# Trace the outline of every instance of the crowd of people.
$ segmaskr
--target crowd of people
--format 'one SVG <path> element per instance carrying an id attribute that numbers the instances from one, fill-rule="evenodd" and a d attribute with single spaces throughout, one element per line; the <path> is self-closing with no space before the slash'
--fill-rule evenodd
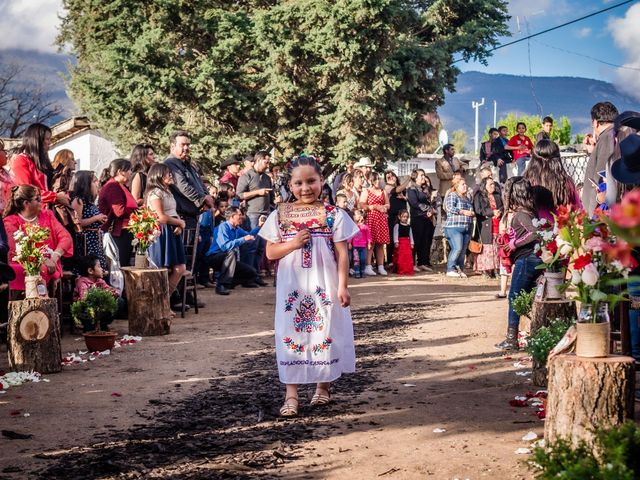
<path id="1" fill-rule="evenodd" d="M 585 146 L 590 154 L 584 181 L 576 185 L 565 169 L 558 146 L 550 137 L 554 121 L 547 116 L 534 142 L 527 135 L 527 126 L 520 122 L 510 138 L 507 127 L 492 128 L 480 151 L 481 163 L 472 189 L 467 183 L 471 178 L 465 163 L 456 158 L 453 144 L 443 146 L 443 156 L 435 162 L 436 186 L 422 168 L 401 179 L 392 169 L 379 173 L 370 159 L 365 156 L 336 172 L 320 158 L 301 155 L 278 165 L 267 151 L 229 156 L 222 162 L 220 178 L 206 177 L 191 157 L 191 135 L 178 130 L 169 137 L 170 151 L 163 162 L 158 162 L 154 145 L 136 144 L 128 159 L 115 159 L 99 176 L 93 171 L 77 170 L 73 151 L 62 149 L 50 160 L 51 129 L 39 123 L 29 126 L 19 147 L 7 153 L 0 144 L 0 204 L 4 213 L 0 228 L 0 311 L 5 318 L 9 294 L 18 299 L 25 289 L 25 269 L 13 259 L 17 249 L 13 233 L 27 225 L 45 226 L 50 231 L 41 277 L 52 293 L 58 286 L 64 271 L 76 272 L 74 299 L 81 299 L 91 287 L 108 290 L 123 303 L 122 286 L 116 284 L 118 269 L 132 264 L 135 239 L 128 226 L 134 212 L 144 206 L 157 214 L 161 227 L 158 239 L 150 246 L 148 254 L 153 266 L 167 268 L 172 310 L 187 308 L 177 291 L 189 264 L 198 283 L 225 297 L 237 286 L 256 288 L 267 286 L 266 278 L 283 268 L 296 273 L 277 276 L 277 295 L 287 313 L 295 310 L 294 329 L 276 313 L 276 334 L 283 338 L 277 345 L 281 378 L 287 387 L 283 416 L 297 413 L 297 383 L 317 382 L 316 405 L 329 402 L 329 382 L 354 366 L 351 321 L 334 328 L 336 339 L 323 334 L 312 335 L 317 344 L 296 344 L 295 333 L 323 332 L 323 319 L 316 304 L 329 308 L 329 317 L 345 315 L 331 305 L 349 306 L 350 299 L 346 286 L 348 277 L 385 276 L 391 271 L 401 276 L 433 271 L 432 246 L 437 226 L 441 224 L 447 243 L 446 276 L 465 279 L 470 269 L 488 278 L 500 278 L 499 298 L 509 297 L 507 337 L 496 347 L 507 350 L 517 348 L 518 317 L 511 304 L 520 291 L 531 290 L 540 274 L 535 219 L 552 219 L 559 206 L 584 207 L 589 215 L 619 200 L 624 191 L 637 183 L 638 161 L 638 114 L 620 114 L 610 102 L 601 102 L 592 107 L 593 134 L 586 137 Z M 322 368 L 300 368 L 296 357 L 310 347 L 314 356 L 331 348 L 344 352 L 344 364 L 310 362 Z M 636 309 L 631 311 L 634 356 L 640 359 L 640 336 Z M 193 258 L 188 262 L 185 246 L 191 247 Z M 639 285 L 629 284 L 632 292 L 640 291 Z M 193 305 L 196 299 L 187 297 L 186 303 Z"/>

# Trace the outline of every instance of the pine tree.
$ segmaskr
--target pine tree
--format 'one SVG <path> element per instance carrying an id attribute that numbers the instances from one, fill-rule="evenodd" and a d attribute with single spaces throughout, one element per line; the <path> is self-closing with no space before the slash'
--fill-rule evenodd
<path id="1" fill-rule="evenodd" d="M 453 63 L 454 58 L 485 60 L 499 35 L 506 35 L 506 1 L 498 0 L 233 0 L 63 0 L 66 11 L 58 43 L 69 48 L 77 60 L 70 73 L 69 92 L 85 113 L 125 151 L 140 140 L 151 141 L 162 151 L 171 130 L 184 127 L 194 135 L 194 157 L 213 165 L 230 152 L 274 147 L 281 156 L 303 151 L 319 154 L 337 164 L 364 154 L 379 161 L 413 156 L 428 126 L 422 117 L 444 103 L 444 89 L 454 90 L 458 70 Z"/>

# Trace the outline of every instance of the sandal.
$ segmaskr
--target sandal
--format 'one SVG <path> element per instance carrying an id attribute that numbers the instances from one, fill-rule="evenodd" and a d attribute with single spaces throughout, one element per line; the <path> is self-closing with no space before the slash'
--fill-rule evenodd
<path id="1" fill-rule="evenodd" d="M 316 392 L 313 396 L 310 403 L 311 406 L 324 406 L 330 403 L 331 399 L 329 390 L 319 389 L 321 390 L 316 390 Z M 326 392 L 326 396 L 324 393 L 318 393 L 318 391 L 322 392 Z"/>
<path id="2" fill-rule="evenodd" d="M 282 417 L 294 417 L 298 415 L 298 397 L 287 397 L 284 403 L 279 412 Z M 295 399 L 295 403 L 290 402 Z"/>
<path id="3" fill-rule="evenodd" d="M 496 295 L 495 293 L 495 298 L 502 299 L 507 298 L 507 294 L 497 293 Z"/>

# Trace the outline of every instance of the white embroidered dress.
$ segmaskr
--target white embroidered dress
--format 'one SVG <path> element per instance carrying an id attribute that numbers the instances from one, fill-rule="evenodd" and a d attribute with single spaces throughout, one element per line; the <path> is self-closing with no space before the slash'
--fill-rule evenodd
<path id="1" fill-rule="evenodd" d="M 341 307 L 337 294 L 338 284 L 338 273 L 333 242 L 347 241 L 360 231 L 345 211 L 328 205 L 323 207 L 326 213 L 326 224 L 317 228 L 288 223 L 281 218 L 282 208 L 271 213 L 258 234 L 267 240 L 275 243 L 291 241 L 301 228 L 308 228 L 312 238 L 305 247 L 296 250 L 281 258 L 278 265 L 275 313 L 275 331 L 276 355 L 280 381 L 286 384 L 302 384 L 334 381 L 344 373 L 355 372 L 355 353 L 352 322 L 350 309 Z"/>

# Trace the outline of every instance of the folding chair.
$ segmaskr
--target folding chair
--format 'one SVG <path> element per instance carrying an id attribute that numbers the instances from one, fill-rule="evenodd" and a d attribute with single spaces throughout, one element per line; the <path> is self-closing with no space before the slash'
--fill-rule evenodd
<path id="1" fill-rule="evenodd" d="M 197 254 L 197 249 L 199 238 L 199 224 L 194 228 L 190 228 L 183 231 L 182 237 L 184 245 L 186 262 L 188 268 L 181 282 L 182 288 L 182 296 L 181 318 L 185 317 L 186 302 L 187 290 L 190 289 L 193 295 L 194 301 L 194 310 L 197 315 L 199 313 L 197 296 L 196 275 L 195 267 Z"/>

